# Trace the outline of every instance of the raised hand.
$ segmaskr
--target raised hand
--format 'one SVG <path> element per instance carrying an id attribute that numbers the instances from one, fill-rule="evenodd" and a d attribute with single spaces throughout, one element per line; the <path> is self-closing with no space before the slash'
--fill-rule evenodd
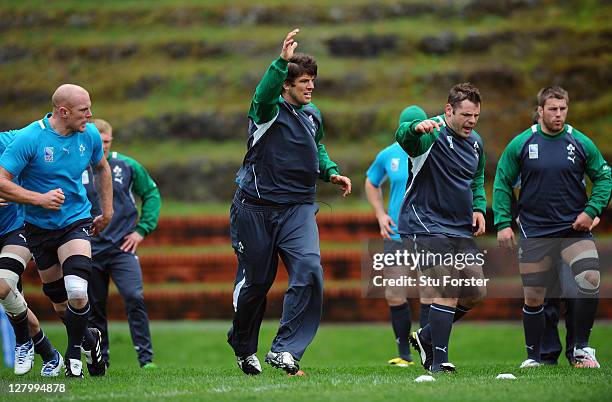
<path id="1" fill-rule="evenodd" d="M 295 36 L 300 32 L 297 28 L 292 31 L 288 33 L 283 43 L 282 51 L 281 52 L 280 57 L 288 61 L 292 58 L 295 50 L 298 45 L 298 43 L 294 40 Z"/>

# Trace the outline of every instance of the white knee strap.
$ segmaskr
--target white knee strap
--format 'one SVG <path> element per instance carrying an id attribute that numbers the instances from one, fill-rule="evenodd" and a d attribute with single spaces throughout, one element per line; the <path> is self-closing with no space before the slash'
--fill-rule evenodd
<path id="1" fill-rule="evenodd" d="M 69 301 L 70 299 L 86 299 L 87 297 L 88 281 L 78 276 L 74 275 L 68 275 L 64 277 L 64 282 Z"/>
<path id="2" fill-rule="evenodd" d="M 19 276 L 15 273 L 9 270 L 2 269 L 0 272 L 0 279 L 2 279 L 6 282 L 10 289 L 8 294 L 5 298 L 0 300 L 1 303 L 7 313 L 13 317 L 19 316 L 27 310 L 27 304 L 22 294 L 17 290 L 17 284 L 19 280 Z"/>

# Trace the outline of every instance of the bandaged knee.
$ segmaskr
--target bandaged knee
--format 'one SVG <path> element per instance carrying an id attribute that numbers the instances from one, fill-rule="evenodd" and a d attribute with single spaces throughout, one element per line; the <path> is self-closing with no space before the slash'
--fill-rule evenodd
<path id="1" fill-rule="evenodd" d="M 1 303 L 7 313 L 13 318 L 23 314 L 23 313 L 27 311 L 27 304 L 23 296 L 16 286 L 20 277 L 16 273 L 6 269 L 0 269 L 0 279 L 5 281 L 9 288 L 8 293 L 5 298 L 0 300 Z"/>
<path id="2" fill-rule="evenodd" d="M 78 276 L 74 275 L 68 275 L 64 277 L 64 283 L 68 299 L 70 300 L 75 299 L 87 299 L 88 281 Z"/>
<path id="3" fill-rule="evenodd" d="M 599 292 L 600 282 L 599 262 L 598 255 L 596 250 L 586 250 L 578 255 L 570 262 L 570 266 L 574 275 L 575 280 L 578 287 L 578 291 L 583 294 L 590 295 L 594 295 Z"/>

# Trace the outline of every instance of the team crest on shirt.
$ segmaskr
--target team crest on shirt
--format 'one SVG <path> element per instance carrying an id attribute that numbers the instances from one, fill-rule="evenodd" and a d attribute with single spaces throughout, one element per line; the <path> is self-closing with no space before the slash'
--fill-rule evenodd
<path id="1" fill-rule="evenodd" d="M 529 155 L 529 159 L 538 159 L 539 157 L 539 153 L 538 144 L 529 144 L 529 149 L 528 147 Z"/>
<path id="2" fill-rule="evenodd" d="M 477 141 L 475 141 L 473 145 L 473 147 L 474 153 L 477 159 L 479 158 L 479 146 Z"/>
<path id="3" fill-rule="evenodd" d="M 114 174 L 113 180 L 121 184 L 123 184 L 123 181 L 122 170 L 119 166 L 115 166 L 113 169 L 113 176 Z"/>
<path id="4" fill-rule="evenodd" d="M 44 161 L 47 162 L 53 162 L 54 160 L 54 147 L 45 147 L 44 150 Z"/>
<path id="5" fill-rule="evenodd" d="M 84 155 L 86 148 L 83 144 L 80 144 L 79 147 L 80 155 L 83 156 L 84 156 Z"/>
<path id="6" fill-rule="evenodd" d="M 454 149 L 453 141 L 453 137 L 449 135 L 447 137 L 448 144 L 449 142 L 449 147 L 450 149 Z"/>
<path id="7" fill-rule="evenodd" d="M 390 167 L 391 171 L 396 172 L 399 170 L 400 159 L 398 158 L 392 158 Z"/>
<path id="8" fill-rule="evenodd" d="M 572 145 L 574 144 L 569 144 L 566 149 L 568 150 L 567 159 L 569 160 L 573 163 L 575 163 L 575 158 L 576 156 L 574 150 L 575 150 L 575 146 Z"/>
<path id="9" fill-rule="evenodd" d="M 315 135 L 316 131 L 316 125 L 315 123 L 312 115 L 308 115 L 308 118 L 311 124 L 312 128 L 312 135 Z"/>

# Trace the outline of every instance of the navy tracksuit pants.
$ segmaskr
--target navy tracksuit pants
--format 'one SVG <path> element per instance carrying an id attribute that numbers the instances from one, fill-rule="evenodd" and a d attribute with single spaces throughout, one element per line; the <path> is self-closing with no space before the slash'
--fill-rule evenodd
<path id="1" fill-rule="evenodd" d="M 135 254 L 124 252 L 116 246 L 95 256 L 92 260 L 93 264 L 88 289 L 91 311 L 89 318 L 90 325 L 100 330 L 102 334 L 101 352 L 103 360 L 108 361 L 109 357 L 109 344 L 106 309 L 109 287 L 109 280 L 111 276 L 124 302 L 132 341 L 137 353 L 138 359 L 141 366 L 153 360 L 153 350 L 149 326 L 149 321 L 144 301 L 142 273 L 138 258 Z"/>
<path id="2" fill-rule="evenodd" d="M 323 294 L 323 277 L 320 256 L 319 236 L 315 216 L 319 208 L 314 204 L 297 204 L 286 206 L 258 205 L 248 201 L 238 189 L 230 210 L 230 225 L 232 244 L 238 259 L 238 266 L 233 297 L 235 313 L 232 325 L 228 334 L 228 342 L 234 350 L 236 356 L 245 357 L 257 352 L 259 331 L 266 307 L 266 296 L 276 277 L 279 256 L 283 261 L 288 272 L 289 282 L 284 298 L 282 316 L 277 334 L 272 343 L 271 350 L 275 352 L 285 351 L 291 353 L 294 358 L 301 359 L 306 348 L 312 341 L 318 329 L 321 317 Z"/>

